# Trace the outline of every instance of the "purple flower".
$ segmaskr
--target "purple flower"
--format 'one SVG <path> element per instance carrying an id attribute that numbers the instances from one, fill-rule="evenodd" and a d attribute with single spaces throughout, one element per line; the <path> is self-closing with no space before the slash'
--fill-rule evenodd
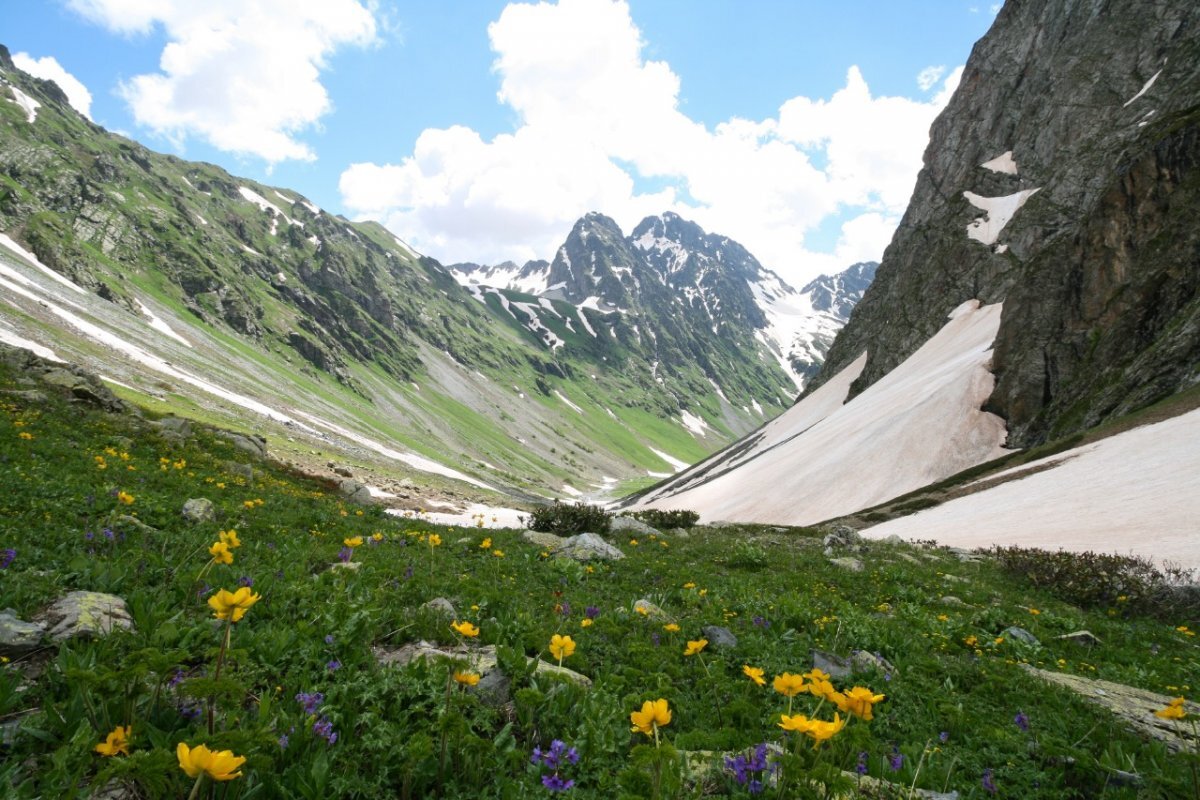
<path id="1" fill-rule="evenodd" d="M 85 533 L 85 540 L 89 541 L 93 541 L 95 536 L 94 532 L 89 531 Z"/>
<path id="2" fill-rule="evenodd" d="M 197 598 L 202 598 L 203 597 L 212 591 L 212 587 L 206 584 L 197 590 Z"/>
<path id="3" fill-rule="evenodd" d="M 15 559 L 18 552 L 13 548 L 5 548 L 0 556 L 0 569 L 7 569 Z"/>
<path id="4" fill-rule="evenodd" d="M 331 634 L 327 634 L 324 638 L 324 642 L 328 645 L 334 645 L 334 636 Z"/>
<path id="5" fill-rule="evenodd" d="M 758 794 L 763 791 L 764 785 L 762 781 L 757 779 L 751 779 L 747 785 L 747 789 L 750 794 Z"/>
<path id="6" fill-rule="evenodd" d="M 328 718 L 323 716 L 318 721 L 314 722 L 312 728 L 314 733 L 326 739 L 327 743 L 331 745 L 337 741 L 338 735 L 333 729 L 332 723 Z"/>
<path id="7" fill-rule="evenodd" d="M 168 687 L 174 688 L 180 684 L 185 679 L 185 672 L 181 669 L 177 670 L 168 683 Z"/>
<path id="8" fill-rule="evenodd" d="M 332 672 L 340 669 L 342 665 L 339 661 L 335 659 L 328 662 L 326 666 L 328 670 Z"/>
<path id="9" fill-rule="evenodd" d="M 650 636 L 655 647 L 659 646 L 661 641 L 659 633 L 655 632 Z"/>
<path id="10" fill-rule="evenodd" d="M 868 751 L 861 751 L 858 755 L 855 771 L 859 776 L 867 774 L 868 770 Z"/>
<path id="11" fill-rule="evenodd" d="M 760 615 L 754 615 L 751 622 L 757 627 L 768 629 L 770 626 L 770 622 L 764 617 Z"/>
<path id="12" fill-rule="evenodd" d="M 324 698 L 323 694 L 319 692 L 313 693 L 300 693 L 295 696 L 296 701 L 302 705 L 306 715 L 314 715 L 323 703 Z"/>
<path id="13" fill-rule="evenodd" d="M 589 619 L 594 619 L 599 616 L 600 612 L 599 608 L 593 605 L 590 605 L 585 608 L 585 617 Z"/>
<path id="14" fill-rule="evenodd" d="M 943 731 L 939 733 L 939 741 L 944 744 L 948 741 L 949 735 L 949 731 Z"/>
<path id="15" fill-rule="evenodd" d="M 248 576 L 243 576 L 239 578 L 238 585 L 244 587 L 253 587 L 253 579 Z"/>
<path id="16" fill-rule="evenodd" d="M 102 532 L 105 538 L 111 541 L 115 540 L 115 536 L 114 531 L 110 528 L 104 528 Z"/>
<path id="17" fill-rule="evenodd" d="M 561 778 L 557 773 L 543 775 L 541 780 L 545 788 L 553 792 L 566 791 L 574 786 L 574 780 Z"/>
<path id="18" fill-rule="evenodd" d="M 412 565 L 409 565 L 406 569 L 403 576 L 406 581 L 413 577 L 414 569 Z"/>
<path id="19" fill-rule="evenodd" d="M 1014 718 L 1014 724 L 1023 732 L 1029 732 L 1029 718 L 1021 711 L 1018 712 Z"/>
<path id="20" fill-rule="evenodd" d="M 993 780 L 993 770 L 989 768 L 983 771 L 982 779 L 981 782 L 982 788 L 990 794 L 994 794 L 997 792 L 997 788 Z"/>
<path id="21" fill-rule="evenodd" d="M 889 765 L 892 771 L 898 771 L 903 767 L 904 759 L 904 755 L 899 751 L 898 746 L 894 745 L 893 744 L 892 753 L 889 757 Z"/>
<path id="22" fill-rule="evenodd" d="M 286 749 L 289 744 L 289 738 L 287 734 L 279 736 L 278 742 L 280 749 Z"/>
<path id="23" fill-rule="evenodd" d="M 346 546 L 339 550 L 338 555 L 339 560 L 344 563 L 349 562 L 352 556 L 352 549 Z"/>
<path id="24" fill-rule="evenodd" d="M 569 603 L 564 601 L 564 602 L 560 604 L 560 612 L 563 617 L 569 617 L 571 612 L 571 607 Z"/>

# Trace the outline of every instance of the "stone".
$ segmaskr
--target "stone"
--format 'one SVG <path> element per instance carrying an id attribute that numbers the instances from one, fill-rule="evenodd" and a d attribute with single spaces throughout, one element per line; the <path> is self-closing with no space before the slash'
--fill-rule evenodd
<path id="1" fill-rule="evenodd" d="M 339 494 L 351 502 L 360 505 L 369 505 L 375 502 L 367 486 L 351 478 L 344 478 L 339 482 L 338 489 Z"/>
<path id="2" fill-rule="evenodd" d="M 626 556 L 595 533 L 583 533 L 567 538 L 554 554 L 579 561 L 600 560 L 608 561 L 622 559 Z"/>
<path id="3" fill-rule="evenodd" d="M 701 632 L 704 638 L 708 640 L 710 645 L 715 649 L 732 649 L 738 647 L 738 639 L 728 628 L 721 626 L 710 626 L 702 627 Z"/>
<path id="4" fill-rule="evenodd" d="M 888 675 L 894 675 L 899 672 L 894 666 L 880 655 L 864 650 L 853 650 L 850 660 L 851 670 L 855 673 L 864 673 L 878 671 Z"/>
<path id="5" fill-rule="evenodd" d="M 451 601 L 442 597 L 437 597 L 423 604 L 420 608 L 452 619 L 457 618 L 457 613 L 455 608 Z"/>
<path id="6" fill-rule="evenodd" d="M 331 468 L 334 474 L 348 478 L 353 478 L 353 471 L 347 466 L 334 464 Z"/>
<path id="7" fill-rule="evenodd" d="M 56 642 L 77 638 L 96 638 L 105 636 L 117 629 L 133 630 L 134 626 L 123 599 L 115 595 L 85 591 L 73 591 L 56 601 L 40 615 L 38 621 L 47 626 L 49 638 Z"/>
<path id="8" fill-rule="evenodd" d="M 168 416 L 156 421 L 152 421 L 151 425 L 155 426 L 161 432 L 173 433 L 186 439 L 192 436 L 192 424 L 190 420 L 178 417 Z"/>
<path id="9" fill-rule="evenodd" d="M 1022 628 L 1014 626 L 1005 629 L 1000 635 L 1006 639 L 1018 642 L 1035 647 L 1041 647 L 1040 642 L 1033 634 Z"/>
<path id="10" fill-rule="evenodd" d="M 112 526 L 118 528 L 133 529 L 145 534 L 151 534 L 156 535 L 162 533 L 157 529 L 148 525 L 135 517 L 128 515 L 120 515 L 113 518 Z"/>
<path id="11" fill-rule="evenodd" d="M 895 555 L 908 563 L 919 565 L 922 564 L 922 561 L 909 553 L 900 552 Z"/>
<path id="12" fill-rule="evenodd" d="M 636 601 L 633 605 L 634 611 L 644 616 L 659 619 L 668 619 L 667 615 L 660 607 L 648 600 L 643 598 Z"/>
<path id="13" fill-rule="evenodd" d="M 265 459 L 268 453 L 266 440 L 263 436 L 251 435 L 245 435 L 221 430 L 218 434 L 232 443 L 234 447 L 259 459 Z"/>
<path id="14" fill-rule="evenodd" d="M 1171 752 L 1194 751 L 1200 742 L 1195 729 L 1154 716 L 1154 712 L 1163 709 L 1175 698 L 1134 687 L 1103 680 L 1091 679 L 1067 673 L 1044 670 L 1022 663 L 1023 669 L 1044 681 L 1068 688 L 1093 703 L 1109 710 L 1128 727 L 1137 732 L 1163 741 Z M 1184 709 L 1190 718 L 1200 714 L 1200 703 L 1184 702 Z"/>
<path id="15" fill-rule="evenodd" d="M 329 567 L 330 571 L 345 571 L 356 572 L 361 569 L 362 562 L 348 561 L 350 562 L 343 562 L 339 561 L 334 563 Z"/>
<path id="16" fill-rule="evenodd" d="M 892 534 L 879 541 L 883 543 L 891 545 L 899 545 L 904 544 L 904 540 L 897 534 Z"/>
<path id="17" fill-rule="evenodd" d="M 248 464 L 244 464 L 232 461 L 226 461 L 223 466 L 226 472 L 233 476 L 240 477 L 249 482 L 253 482 L 254 476 L 253 467 Z"/>
<path id="18" fill-rule="evenodd" d="M 89 796 L 89 800 L 139 800 L 141 794 L 133 785 L 114 778 L 101 787 L 97 789 Z"/>
<path id="19" fill-rule="evenodd" d="M 1101 644 L 1101 640 L 1089 631 L 1085 630 L 1081 630 L 1059 636 L 1054 638 L 1060 640 L 1070 642 L 1077 645 L 1090 648 Z"/>
<path id="20" fill-rule="evenodd" d="M 553 552 L 560 548 L 565 540 L 564 538 L 548 532 L 542 532 L 530 530 L 524 530 L 521 535 L 522 539 L 539 547 L 546 548 Z"/>
<path id="21" fill-rule="evenodd" d="M 940 598 L 940 604 L 948 607 L 966 609 L 971 608 L 971 606 L 955 596 L 951 595 L 947 595 Z"/>
<path id="22" fill-rule="evenodd" d="M 849 678 L 853 671 L 850 660 L 834 654 L 814 649 L 811 652 L 813 667 L 829 674 L 831 678 L 838 679 Z"/>
<path id="23" fill-rule="evenodd" d="M 823 543 L 826 548 L 856 548 L 860 546 L 862 542 L 861 537 L 855 529 L 845 525 L 837 525 L 827 530 L 826 534 L 823 538 Z"/>
<path id="24" fill-rule="evenodd" d="M 655 535 L 659 532 L 656 529 L 638 519 L 627 516 L 617 516 L 612 519 L 610 523 L 610 533 L 625 533 L 644 536 Z"/>
<path id="25" fill-rule="evenodd" d="M 676 528 L 667 532 L 673 537 L 679 539 L 685 539 L 690 538 L 690 533 L 687 529 L 681 528 Z"/>
<path id="26" fill-rule="evenodd" d="M 842 557 L 840 558 L 831 558 L 830 563 L 835 566 L 854 572 L 862 572 L 864 568 L 862 561 L 853 557 Z"/>
<path id="27" fill-rule="evenodd" d="M 187 520 L 194 523 L 209 522 L 215 521 L 216 517 L 215 507 L 211 500 L 204 498 L 194 498 L 186 501 L 181 510 L 182 516 Z"/>
<path id="28" fill-rule="evenodd" d="M 47 396 L 42 392 L 35 390 L 7 390 L 2 393 L 6 396 L 30 405 L 41 405 L 48 402 Z"/>
<path id="29" fill-rule="evenodd" d="M 0 613 L 0 654 L 10 658 L 22 656 L 36 649 L 42 641 L 46 633 L 45 626 L 38 623 L 21 620 L 13 609 L 7 609 Z"/>
<path id="30" fill-rule="evenodd" d="M 962 577 L 947 573 L 942 576 L 942 580 L 945 582 L 956 583 L 964 583 L 969 582 L 968 579 Z"/>
<path id="31" fill-rule="evenodd" d="M 703 524 L 706 527 L 716 529 L 725 529 L 735 527 L 739 527 L 739 523 L 723 520 L 717 520 Z"/>

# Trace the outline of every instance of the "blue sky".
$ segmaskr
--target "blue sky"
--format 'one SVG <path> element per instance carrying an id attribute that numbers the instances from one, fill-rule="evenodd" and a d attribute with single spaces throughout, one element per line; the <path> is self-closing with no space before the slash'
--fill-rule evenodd
<path id="1" fill-rule="evenodd" d="M 591 209 L 610 214 L 628 230 L 645 214 L 671 210 L 736 239 L 793 282 L 881 253 L 912 189 L 929 123 L 949 96 L 955 73 L 995 17 L 995 3 L 949 0 L 913 3 L 696 0 L 568 0 L 536 4 L 459 0 L 447 3 L 257 0 L 0 0 L 0 42 L 29 57 L 21 62 L 53 77 L 57 66 L 89 90 L 93 120 L 160 150 L 221 165 L 235 174 L 299 191 L 329 211 L 379 219 L 416 248 L 445 261 L 550 258 L 576 218 Z"/>

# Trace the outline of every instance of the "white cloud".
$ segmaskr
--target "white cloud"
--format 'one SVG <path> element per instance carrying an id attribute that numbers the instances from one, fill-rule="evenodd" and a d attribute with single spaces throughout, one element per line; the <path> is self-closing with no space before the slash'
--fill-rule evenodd
<path id="1" fill-rule="evenodd" d="M 51 55 L 38 59 L 23 52 L 19 52 L 12 55 L 13 62 L 17 68 L 33 76 L 54 81 L 65 93 L 71 106 L 86 118 L 91 120 L 90 108 L 93 96 L 83 83 L 70 73 Z"/>
<path id="2" fill-rule="evenodd" d="M 814 274 L 842 269 L 852 260 L 879 257 L 910 197 L 933 118 L 947 100 L 960 72 L 951 75 L 933 100 L 922 102 L 896 97 L 873 97 L 858 67 L 849 67 L 846 86 L 827 100 L 796 97 L 784 102 L 777 116 L 761 120 L 731 119 L 710 129 L 686 116 L 679 107 L 680 80 L 665 62 L 643 60 L 643 41 L 625 3 L 606 0 L 561 0 L 556 4 L 510 4 L 489 28 L 501 101 L 514 109 L 516 128 L 489 141 L 468 128 L 426 129 L 411 152 L 393 164 L 354 163 L 341 175 L 340 188 L 345 205 L 361 216 L 378 219 L 419 250 L 448 262 L 464 260 L 491 262 L 551 257 L 573 223 L 593 209 L 614 217 L 627 232 L 644 216 L 673 210 L 707 228 L 740 241 L 766 264 L 798 284 Z M 834 252 L 819 253 L 804 249 L 805 238 L 832 216 L 847 219 Z"/>
<path id="3" fill-rule="evenodd" d="M 945 72 L 946 68 L 944 65 L 931 66 L 924 67 L 917 76 L 917 84 L 922 91 L 928 91 L 935 86 Z"/>
<path id="4" fill-rule="evenodd" d="M 127 35 L 145 34 L 160 25 L 169 40 L 160 57 L 160 72 L 136 76 L 120 85 L 120 93 L 129 105 L 137 123 L 181 146 L 188 137 L 197 136 L 224 151 L 261 158 L 272 164 L 286 159 L 314 160 L 312 148 L 296 137 L 331 109 L 331 102 L 319 78 L 327 57 L 341 45 L 366 46 L 376 41 L 376 21 L 371 8 L 355 0 L 324 0 L 300 3 L 284 0 L 71 0 L 72 9 L 112 31 Z"/>

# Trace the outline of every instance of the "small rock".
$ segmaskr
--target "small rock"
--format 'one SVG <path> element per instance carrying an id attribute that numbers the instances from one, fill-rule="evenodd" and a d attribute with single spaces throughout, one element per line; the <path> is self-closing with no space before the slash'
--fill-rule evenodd
<path id="1" fill-rule="evenodd" d="M 884 543 L 892 545 L 900 545 L 904 543 L 903 539 L 897 534 L 892 534 L 881 540 Z"/>
<path id="2" fill-rule="evenodd" d="M 1109 774 L 1110 781 L 1113 785 L 1139 788 L 1144 785 L 1144 779 L 1138 774 L 1117 769 L 1113 769 Z"/>
<path id="3" fill-rule="evenodd" d="M 521 535 L 522 539 L 539 547 L 545 548 L 553 552 L 560 548 L 565 540 L 563 538 L 552 533 L 529 530 L 525 530 Z"/>
<path id="4" fill-rule="evenodd" d="M 369 489 L 363 484 L 351 478 L 345 478 L 340 481 L 338 488 L 338 492 L 349 501 L 361 505 L 369 505 L 373 503 L 374 499 L 371 494 Z"/>
<path id="5" fill-rule="evenodd" d="M 645 616 L 661 619 L 667 619 L 666 613 L 658 606 L 650 601 L 645 599 L 638 599 L 633 606 L 635 611 Z"/>
<path id="6" fill-rule="evenodd" d="M 123 599 L 111 594 L 83 591 L 74 591 L 61 598 L 44 611 L 39 620 L 47 626 L 49 636 L 55 643 L 74 638 L 95 638 L 107 635 L 118 628 L 132 631 L 133 624 Z"/>
<path id="7" fill-rule="evenodd" d="M 349 571 L 356 572 L 361 569 L 362 562 L 353 562 L 355 561 L 343 562 L 339 561 L 331 565 L 329 569 L 331 571 Z"/>
<path id="8" fill-rule="evenodd" d="M 831 678 L 842 679 L 848 678 L 853 672 L 850 660 L 833 654 L 818 650 L 811 650 L 813 667 L 829 674 Z"/>
<path id="9" fill-rule="evenodd" d="M 342 465 L 335 465 L 332 466 L 332 471 L 337 475 L 348 478 L 353 478 L 353 473 L 349 467 Z"/>
<path id="10" fill-rule="evenodd" d="M 956 596 L 947 595 L 940 598 L 940 604 L 952 608 L 961 608 L 966 609 L 972 607 Z"/>
<path id="11" fill-rule="evenodd" d="M 951 574 L 944 574 L 942 577 L 943 581 L 947 582 L 956 583 L 964 583 L 968 582 L 968 579 L 958 576 Z"/>
<path id="12" fill-rule="evenodd" d="M 701 631 L 704 638 L 708 640 L 710 645 L 716 649 L 730 649 L 738 647 L 738 639 L 728 628 L 720 626 L 704 626 Z"/>
<path id="13" fill-rule="evenodd" d="M 1086 630 L 1081 630 L 1056 637 L 1057 639 L 1070 642 L 1080 646 L 1089 647 L 1088 648 L 1102 644 L 1097 636 Z"/>
<path id="14" fill-rule="evenodd" d="M 267 443 L 264 437 L 256 435 L 244 435 L 228 431 L 218 431 L 218 435 L 228 440 L 237 448 L 259 459 L 265 459 L 267 455 Z"/>
<path id="15" fill-rule="evenodd" d="M 618 560 L 624 558 L 624 554 L 619 550 L 594 533 L 583 533 L 568 538 L 563 541 L 556 554 L 579 561 L 600 560 Z"/>
<path id="16" fill-rule="evenodd" d="M 1040 642 L 1033 634 L 1022 628 L 1014 626 L 1004 630 L 1001 634 L 1004 638 L 1016 641 L 1036 647 L 1040 647 Z"/>
<path id="17" fill-rule="evenodd" d="M 206 498 L 194 498 L 186 501 L 181 512 L 184 518 L 192 523 L 210 522 L 216 520 L 216 514 L 214 504 Z"/>
<path id="18" fill-rule="evenodd" d="M 130 784 L 114 778 L 106 783 L 103 787 L 97 789 L 90 795 L 89 800 L 138 800 L 141 796 L 140 792 Z"/>
<path id="19" fill-rule="evenodd" d="M 716 529 L 722 529 L 734 527 L 739 527 L 739 524 L 734 522 L 723 520 L 718 520 L 710 522 L 704 524 L 705 527 Z"/>
<path id="20" fill-rule="evenodd" d="M 248 464 L 244 464 L 232 461 L 225 461 L 224 468 L 227 473 L 234 476 L 241 477 L 248 481 L 253 481 L 254 474 L 252 466 Z"/>
<path id="21" fill-rule="evenodd" d="M 830 563 L 841 568 L 854 572 L 861 572 L 864 568 L 863 564 L 859 559 L 852 557 L 830 558 Z"/>
<path id="22" fill-rule="evenodd" d="M 610 532 L 615 533 L 628 533 L 646 536 L 655 535 L 659 532 L 656 529 L 641 521 L 635 518 L 627 516 L 617 516 L 612 519 L 610 525 Z"/>
<path id="23" fill-rule="evenodd" d="M 853 650 L 850 661 L 852 671 L 856 673 L 879 671 L 889 675 L 895 675 L 898 671 L 891 663 L 878 654 L 863 650 Z"/>
<path id="24" fill-rule="evenodd" d="M 162 532 L 157 529 L 144 523 L 135 517 L 128 515 L 121 515 L 113 518 L 113 526 L 129 528 L 133 529 L 145 534 L 159 534 Z"/>
<path id="25" fill-rule="evenodd" d="M 42 405 L 48 402 L 47 396 L 42 392 L 35 390 L 10 390 L 2 392 L 4 395 L 30 405 Z"/>
<path id="26" fill-rule="evenodd" d="M 430 611 L 453 619 L 457 618 L 456 609 L 450 600 L 442 597 L 437 597 L 421 605 L 421 609 Z"/>
<path id="27" fill-rule="evenodd" d="M 827 530 L 823 540 L 825 547 L 830 548 L 856 548 L 862 543 L 862 539 L 855 529 L 845 525 L 837 525 Z"/>
<path id="28" fill-rule="evenodd" d="M 190 420 L 184 418 L 169 416 L 150 423 L 157 428 L 163 433 L 172 433 L 185 439 L 191 437 L 192 433 L 192 424 Z"/>
<path id="29" fill-rule="evenodd" d="M 0 654 L 9 657 L 17 657 L 25 654 L 37 648 L 45 634 L 45 627 L 41 624 L 29 622 L 19 619 L 13 609 L 7 609 L 0 613 Z"/>
<path id="30" fill-rule="evenodd" d="M 898 552 L 896 556 L 907 562 L 918 565 L 922 564 L 922 561 L 914 556 L 908 553 L 902 552 Z"/>
<path id="31" fill-rule="evenodd" d="M 680 539 L 686 539 L 690 537 L 689 531 L 683 528 L 675 528 L 668 532 L 672 537 Z"/>

